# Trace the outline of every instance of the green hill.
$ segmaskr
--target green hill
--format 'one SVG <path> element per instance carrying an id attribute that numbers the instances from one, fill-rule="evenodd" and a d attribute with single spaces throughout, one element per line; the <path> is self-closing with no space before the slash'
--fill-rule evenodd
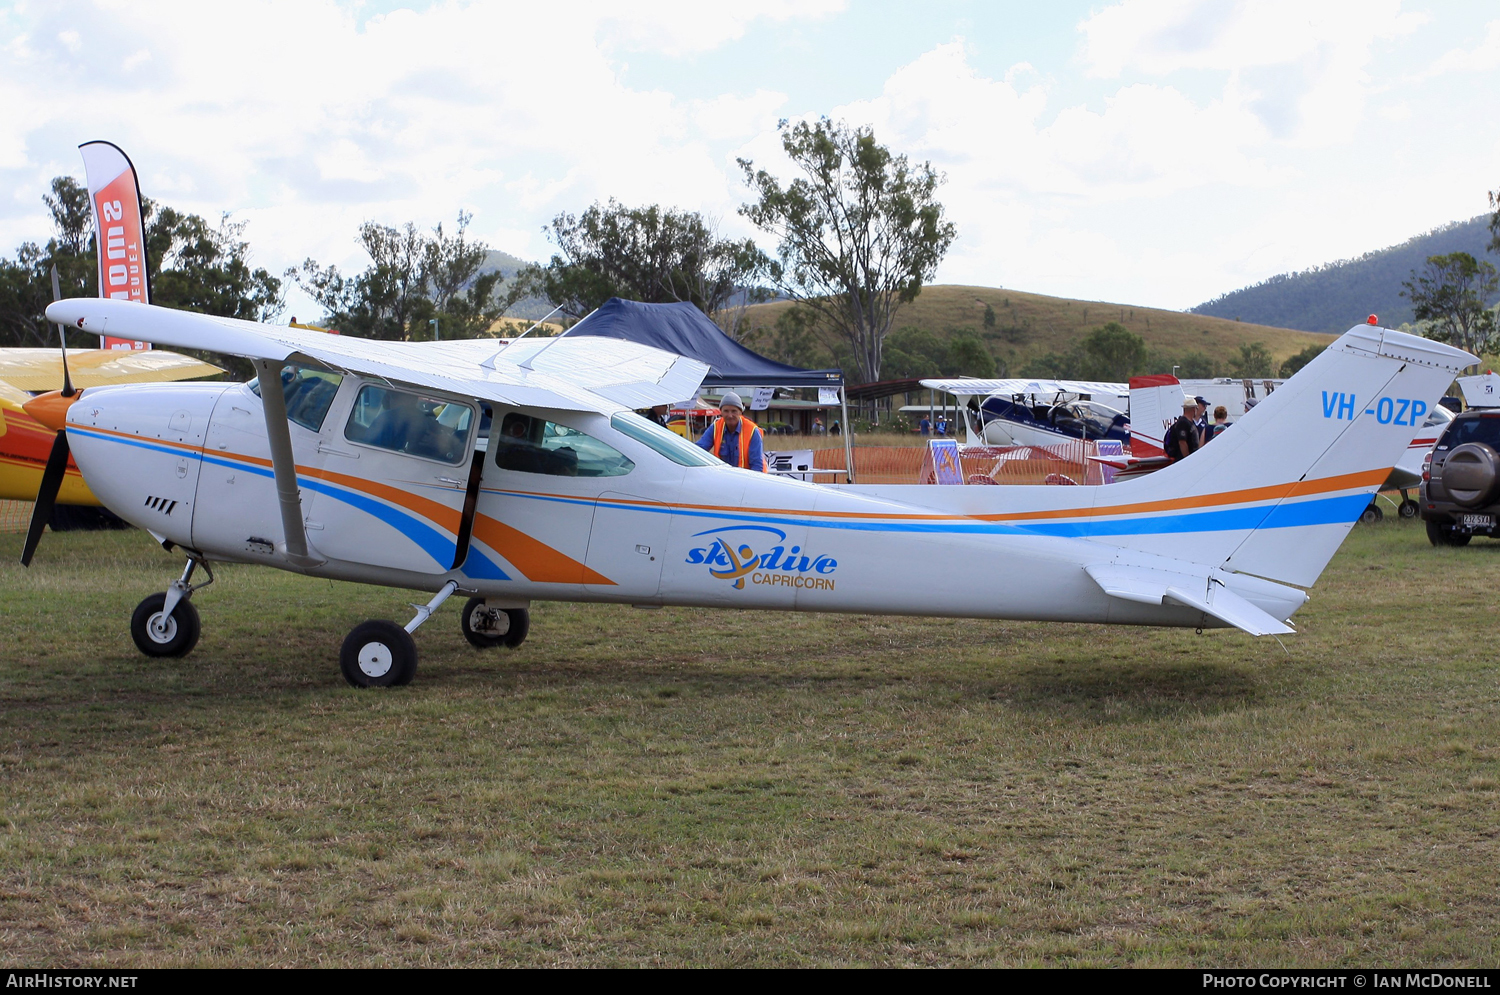
<path id="1" fill-rule="evenodd" d="M 1276 364 L 1312 345 L 1327 345 L 1331 339 L 1327 335 L 1183 312 L 1114 303 L 1060 298 L 997 288 L 938 284 L 925 288 L 919 297 L 898 312 L 893 329 L 920 328 L 941 341 L 950 341 L 954 333 L 972 330 L 994 358 L 1000 375 L 1020 375 L 1028 365 L 1050 356 L 1064 356 L 1077 347 L 1092 330 L 1114 321 L 1145 340 L 1155 372 L 1169 372 L 1171 365 L 1193 357 L 1206 358 L 1225 374 L 1243 345 L 1262 343 Z M 785 301 L 751 306 L 743 321 L 751 330 L 741 335 L 748 345 L 769 355 L 810 366 L 826 365 L 834 360 L 827 342 L 820 342 L 813 354 L 792 355 L 779 347 L 777 320 L 793 304 Z M 987 306 L 993 313 L 993 324 L 985 324 Z"/>
<path id="2" fill-rule="evenodd" d="M 1194 314 L 1232 318 L 1311 331 L 1337 333 L 1374 312 L 1388 328 L 1414 320 L 1410 303 L 1400 295 L 1403 281 L 1409 279 L 1412 271 L 1423 266 L 1428 256 L 1463 251 L 1483 259 L 1491 237 L 1488 229 L 1489 215 L 1481 215 L 1466 221 L 1451 223 L 1394 246 L 1305 271 L 1279 274 L 1255 285 L 1237 290 L 1191 309 Z"/>
<path id="3" fill-rule="evenodd" d="M 503 278 L 498 292 L 503 294 L 508 287 L 510 281 L 519 270 L 531 264 L 527 261 L 500 250 L 490 250 L 479 272 L 484 273 L 499 271 Z M 542 297 L 532 296 L 521 300 L 507 312 L 506 318 L 522 320 L 527 319 L 534 320 L 542 318 L 552 310 L 552 304 Z"/>

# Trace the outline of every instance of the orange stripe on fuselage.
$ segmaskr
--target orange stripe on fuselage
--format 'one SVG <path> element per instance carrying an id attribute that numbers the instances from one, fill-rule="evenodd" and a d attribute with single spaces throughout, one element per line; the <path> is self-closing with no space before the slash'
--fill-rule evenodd
<path id="1" fill-rule="evenodd" d="M 972 520 L 993 522 L 1063 518 L 1101 517 L 1255 502 L 1313 495 L 1380 484 L 1389 476 L 1389 470 L 1372 470 L 1312 480 L 1179 498 L 1110 506 L 968 515 L 932 513 L 874 513 L 866 511 L 845 511 L 735 507 L 700 504 L 672 503 L 672 508 L 740 514 L 784 514 L 819 518 L 906 521 L 957 521 Z M 629 505 L 641 503 L 625 499 L 598 498 L 598 503 Z M 576 500 L 576 496 L 536 492 L 535 496 Z M 529 493 L 516 491 L 523 496 Z"/>
<path id="2" fill-rule="evenodd" d="M 1031 520 L 1076 517 L 1097 517 L 1199 508 L 1227 504 L 1249 503 L 1328 493 L 1380 484 L 1389 476 L 1390 470 L 1371 470 L 1316 479 L 1205 495 L 1093 508 L 974 516 L 983 520 L 996 521 Z"/>
<path id="3" fill-rule="evenodd" d="M 472 534 L 515 566 L 527 579 L 541 583 L 574 583 L 613 585 L 613 581 L 550 546 L 488 516 L 476 514 Z M 355 491 L 377 497 L 416 513 L 456 536 L 461 522 L 461 511 L 438 502 L 389 485 L 342 473 L 298 465 L 298 474 L 337 484 Z M 211 453 L 199 447 L 159 440 L 146 440 L 213 456 L 236 460 L 265 468 L 273 467 L 270 459 L 229 452 Z M 145 439 L 128 433 L 97 429 L 88 430 L 106 434 Z"/>
<path id="4" fill-rule="evenodd" d="M 517 566 L 530 581 L 550 583 L 576 583 L 614 586 L 615 582 L 551 547 L 508 525 L 488 516 L 476 514 L 473 529 L 473 535 Z"/>

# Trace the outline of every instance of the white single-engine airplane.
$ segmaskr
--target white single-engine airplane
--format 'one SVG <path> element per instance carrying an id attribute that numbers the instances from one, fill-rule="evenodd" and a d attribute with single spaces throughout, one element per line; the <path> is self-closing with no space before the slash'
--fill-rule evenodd
<path id="1" fill-rule="evenodd" d="M 110 509 L 189 558 L 181 578 L 140 604 L 130 626 L 137 645 L 151 656 L 183 656 L 199 637 L 193 571 L 216 561 L 259 563 L 310 575 L 436 592 L 407 625 L 369 620 L 351 630 L 339 656 L 344 676 L 357 687 L 410 682 L 418 659 L 412 634 L 454 592 L 471 595 L 460 625 L 475 646 L 517 645 L 526 635 L 531 600 L 1024 619 L 1188 627 L 1237 627 L 1254 635 L 1292 632 L 1286 623 L 1418 429 L 1422 418 L 1472 356 L 1443 344 L 1374 326 L 1354 327 L 1205 451 L 1147 477 L 1103 487 L 825 486 L 732 468 L 630 410 L 693 395 L 707 368 L 701 363 L 618 340 L 583 337 L 517 342 L 390 343 L 329 336 L 112 300 L 74 299 L 51 304 L 46 317 L 87 331 L 248 357 L 261 374 L 255 384 L 162 384 L 88 389 L 54 417 L 89 485 Z M 22 560 L 29 560 L 41 529 L 34 530 Z"/>

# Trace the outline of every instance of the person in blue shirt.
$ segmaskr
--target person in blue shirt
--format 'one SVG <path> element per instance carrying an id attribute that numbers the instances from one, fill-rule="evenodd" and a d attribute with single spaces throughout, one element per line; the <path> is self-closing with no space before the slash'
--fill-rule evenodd
<path id="1" fill-rule="evenodd" d="M 925 414 L 920 420 L 918 425 L 920 434 L 924 436 L 930 435 L 932 426 L 929 418 Z"/>
<path id="2" fill-rule="evenodd" d="M 761 429 L 744 416 L 743 401 L 735 391 L 729 391 L 722 398 L 719 405 L 720 417 L 701 436 L 697 443 L 703 449 L 717 456 L 726 464 L 762 472 L 766 470 L 763 449 L 763 438 Z"/>

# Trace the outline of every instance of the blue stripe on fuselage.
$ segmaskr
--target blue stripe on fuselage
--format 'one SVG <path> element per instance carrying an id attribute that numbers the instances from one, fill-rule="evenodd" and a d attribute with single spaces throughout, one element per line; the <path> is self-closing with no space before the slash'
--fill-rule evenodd
<path id="1" fill-rule="evenodd" d="M 831 520 L 792 517 L 771 513 L 709 511 L 648 504 L 636 505 L 610 503 L 614 506 L 642 512 L 721 520 L 734 520 L 846 531 L 945 534 L 1035 535 L 1077 538 L 1119 535 L 1139 535 L 1286 528 L 1355 522 L 1370 500 L 1365 493 L 1275 505 L 1267 504 L 1166 515 L 1119 518 L 1092 518 L 1070 521 L 990 522 L 960 519 L 946 522 L 899 522 Z M 594 505 L 593 500 L 503 491 L 505 495 L 563 504 Z"/>
<path id="2" fill-rule="evenodd" d="M 415 517 L 361 493 L 298 474 L 298 485 L 341 501 L 377 518 L 399 531 L 441 565 L 451 564 L 456 551 L 456 543 Z M 175 455 L 196 458 L 203 462 L 274 479 L 272 470 L 247 462 L 135 440 L 100 434 L 69 426 L 68 431 L 93 438 Z M 511 580 L 498 565 L 472 547 L 462 569 L 466 575 L 479 579 Z"/>

